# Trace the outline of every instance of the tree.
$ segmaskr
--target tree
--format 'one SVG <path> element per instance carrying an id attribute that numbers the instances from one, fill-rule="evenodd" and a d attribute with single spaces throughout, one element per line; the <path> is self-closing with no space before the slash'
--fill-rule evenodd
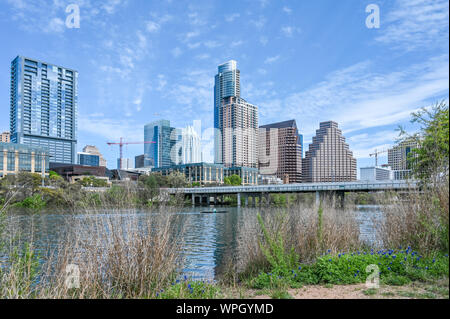
<path id="1" fill-rule="evenodd" d="M 232 175 L 224 178 L 224 182 L 226 185 L 237 186 L 241 185 L 242 183 L 242 178 L 235 174 Z"/>
<path id="2" fill-rule="evenodd" d="M 408 156 L 408 160 L 413 170 L 414 175 L 425 183 L 429 182 L 436 183 L 440 181 L 448 179 L 449 167 L 449 108 L 447 103 L 443 101 L 436 104 L 429 109 L 423 108 L 417 112 L 412 113 L 412 118 L 411 122 L 419 124 L 420 128 L 418 132 L 411 135 L 406 133 L 404 129 L 400 128 L 401 137 L 403 141 L 412 139 L 416 141 L 419 147 L 412 150 Z"/>

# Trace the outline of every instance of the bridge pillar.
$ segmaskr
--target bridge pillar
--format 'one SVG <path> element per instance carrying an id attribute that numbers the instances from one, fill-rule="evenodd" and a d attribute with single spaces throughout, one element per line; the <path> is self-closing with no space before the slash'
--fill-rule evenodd
<path id="1" fill-rule="evenodd" d="M 210 195 L 207 195 L 206 198 L 207 206 L 210 206 Z"/>
<path id="2" fill-rule="evenodd" d="M 248 202 L 249 196 L 247 195 L 242 195 L 244 196 L 245 206 L 246 208 L 248 206 Z"/>
<path id="3" fill-rule="evenodd" d="M 241 207 L 241 194 L 239 193 L 237 193 L 237 206 L 240 207 Z"/>
<path id="4" fill-rule="evenodd" d="M 335 194 L 335 207 L 338 208 L 344 209 L 345 203 L 345 192 L 343 191 L 336 191 Z"/>
<path id="5" fill-rule="evenodd" d="M 216 193 L 214 196 L 214 205 L 216 206 L 218 203 L 218 197 Z"/>
<path id="6" fill-rule="evenodd" d="M 194 208 L 195 204 L 195 194 L 190 195 L 192 196 L 192 205 Z"/>
<path id="7" fill-rule="evenodd" d="M 321 202 L 321 193 L 320 191 L 316 191 L 315 198 L 315 202 L 316 206 L 319 206 Z"/>

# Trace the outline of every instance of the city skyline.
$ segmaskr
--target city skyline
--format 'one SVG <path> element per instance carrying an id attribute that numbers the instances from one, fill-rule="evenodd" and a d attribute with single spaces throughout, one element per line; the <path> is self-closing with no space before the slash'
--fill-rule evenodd
<path id="1" fill-rule="evenodd" d="M 418 108 L 430 105 L 441 99 L 448 99 L 448 30 L 448 1 L 431 2 L 429 11 L 418 13 L 414 5 L 404 1 L 380 3 L 381 25 L 379 29 L 368 29 L 365 25 L 367 3 L 341 2 L 338 13 L 330 8 L 337 5 L 329 1 L 326 11 L 319 4 L 266 1 L 262 2 L 236 2 L 234 6 L 226 7 L 219 4 L 199 1 L 190 2 L 185 10 L 171 2 L 156 5 L 116 1 L 99 4 L 87 1 L 80 3 L 81 29 L 68 29 L 64 26 L 66 2 L 42 2 L 39 6 L 28 3 L 21 5 L 2 0 L 0 21 L 2 37 L 11 41 L 0 54 L 0 81 L 2 106 L 9 101 L 9 63 L 18 54 L 76 69 L 80 72 L 78 146 L 92 144 L 97 146 L 114 169 L 119 150 L 107 146 L 106 141 L 115 141 L 122 137 L 128 140 L 143 140 L 142 127 L 147 123 L 164 118 L 170 119 L 174 127 L 184 127 L 196 120 L 201 120 L 203 130 L 213 127 L 214 77 L 219 64 L 232 59 L 238 62 L 242 78 L 241 95 L 259 107 L 259 125 L 295 119 L 304 137 L 304 147 L 306 151 L 319 122 L 331 120 L 338 122 L 358 162 L 358 167 L 373 165 L 374 159 L 368 156 L 375 148 L 382 149 L 394 145 L 398 123 L 414 129 L 409 123 L 409 114 Z M 124 158 L 142 154 L 142 145 L 125 147 Z M 8 130 L 8 116 L 1 116 L 0 131 Z M 211 142 L 211 133 L 203 134 L 203 146 Z M 396 34 L 397 26 L 411 26 L 403 29 L 404 35 Z M 204 161 L 213 162 L 213 154 L 204 154 Z M 387 155 L 382 155 L 379 163 L 387 163 Z M 132 23 L 122 18 L 134 15 Z M 8 108 L 2 108 L 2 114 L 8 114 Z"/>

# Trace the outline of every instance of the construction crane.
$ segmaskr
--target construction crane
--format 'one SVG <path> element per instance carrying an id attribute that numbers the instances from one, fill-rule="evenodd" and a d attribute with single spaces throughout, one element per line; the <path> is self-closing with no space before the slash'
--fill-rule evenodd
<path id="1" fill-rule="evenodd" d="M 120 154 L 119 163 L 120 163 L 119 168 L 120 170 L 122 168 L 123 154 L 123 145 L 136 144 L 146 144 L 157 143 L 153 141 L 143 142 L 123 142 L 123 138 L 121 136 L 120 141 L 121 142 L 107 142 L 107 145 L 111 146 L 112 145 L 119 145 L 120 150 Z"/>
<path id="2" fill-rule="evenodd" d="M 388 152 L 387 150 L 383 150 L 377 151 L 379 150 L 375 149 L 374 153 L 370 154 L 369 153 L 370 157 L 375 156 L 375 167 L 379 166 L 378 165 L 378 154 L 380 154 Z"/>

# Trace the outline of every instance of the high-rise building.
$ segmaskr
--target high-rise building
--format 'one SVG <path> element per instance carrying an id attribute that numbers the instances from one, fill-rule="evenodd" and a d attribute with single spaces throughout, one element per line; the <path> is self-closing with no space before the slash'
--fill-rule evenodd
<path id="1" fill-rule="evenodd" d="M 93 145 L 87 145 L 83 148 L 83 152 L 86 153 L 93 155 L 97 155 L 99 158 L 99 166 L 106 167 L 107 165 L 107 161 L 105 160 L 97 147 Z"/>
<path id="2" fill-rule="evenodd" d="M 181 163 L 183 164 L 198 163 L 202 162 L 201 149 L 201 141 L 199 136 L 192 126 L 188 126 L 181 130 L 182 138 L 182 158 Z"/>
<path id="3" fill-rule="evenodd" d="M 11 86 L 10 109 L 10 120 L 11 142 L 45 148 L 49 153 L 51 162 L 76 163 L 77 125 L 77 86 L 78 72 L 74 70 L 29 58 L 18 56 L 11 62 Z"/>
<path id="4" fill-rule="evenodd" d="M 257 168 L 258 164 L 257 153 L 258 131 L 258 112 L 257 107 L 247 102 L 242 98 L 231 96 L 222 99 L 222 103 L 219 109 L 219 127 L 221 138 L 222 155 L 221 162 L 226 167 L 242 166 L 247 167 Z"/>
<path id="5" fill-rule="evenodd" d="M 286 183 L 301 183 L 302 140 L 301 136 L 298 131 L 295 119 L 287 121 L 264 125 L 259 128 L 258 153 L 259 170 L 261 175 L 275 175 Z"/>
<path id="6" fill-rule="evenodd" d="M 218 66 L 218 73 L 215 77 L 214 94 L 214 130 L 215 134 L 214 147 L 214 163 L 222 163 L 223 154 L 222 153 L 222 140 L 220 126 L 220 119 L 219 110 L 222 104 L 223 98 L 230 97 L 240 97 L 240 72 L 237 68 L 237 63 L 235 60 L 231 60 Z"/>
<path id="7" fill-rule="evenodd" d="M 394 179 L 399 180 L 410 178 L 411 176 L 412 169 L 414 165 L 414 161 L 409 158 L 409 154 L 415 149 L 419 147 L 419 144 L 414 139 L 410 139 L 401 142 L 388 150 L 388 164 L 394 172 Z M 417 154 L 413 154 L 413 158 L 417 158 Z"/>
<path id="8" fill-rule="evenodd" d="M 0 143 L 10 143 L 10 132 L 4 132 L 0 134 Z"/>
<path id="9" fill-rule="evenodd" d="M 100 166 L 99 163 L 100 163 L 100 159 L 99 155 L 96 155 L 84 152 L 79 152 L 77 153 L 78 159 L 78 164 L 84 166 Z"/>
<path id="10" fill-rule="evenodd" d="M 316 134 L 313 138 L 308 151 L 306 151 L 305 157 L 302 161 L 302 182 L 334 182 L 355 181 L 357 177 L 357 173 L 356 160 L 353 155 L 340 130 L 337 123 L 333 121 L 329 121 L 320 123 L 320 128 L 316 130 Z"/>
<path id="11" fill-rule="evenodd" d="M 394 175 L 392 170 L 388 167 L 383 167 L 378 166 L 374 167 L 368 167 L 360 168 L 360 180 L 363 181 L 375 181 L 390 180 L 394 179 Z"/>
<path id="12" fill-rule="evenodd" d="M 144 153 L 145 157 L 144 162 L 145 166 L 162 167 L 176 165 L 181 162 L 182 151 L 181 130 L 171 127 L 169 120 L 159 120 L 145 125 L 144 130 L 144 141 L 153 143 L 144 144 Z"/>
<path id="13" fill-rule="evenodd" d="M 141 155 L 135 156 L 135 168 L 143 168 L 145 167 L 144 158 L 145 160 L 145 155 L 143 154 Z"/>
<path id="14" fill-rule="evenodd" d="M 126 169 L 131 169 L 133 168 L 131 164 L 131 160 L 128 158 L 122 158 L 122 163 L 120 158 L 118 158 L 117 161 L 117 169 L 128 170 Z"/>

